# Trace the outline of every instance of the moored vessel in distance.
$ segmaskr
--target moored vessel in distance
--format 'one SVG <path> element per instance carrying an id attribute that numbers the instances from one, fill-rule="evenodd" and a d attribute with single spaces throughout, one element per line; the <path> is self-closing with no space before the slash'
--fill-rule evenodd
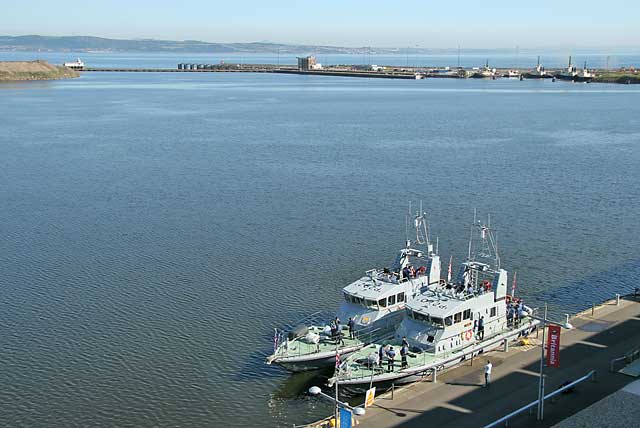
<path id="1" fill-rule="evenodd" d="M 474 222 L 467 260 L 462 264 L 458 277 L 443 288 L 430 287 L 407 304 L 408 316 L 404 319 L 391 342 L 380 341 L 366 346 L 350 355 L 336 370 L 329 382 L 357 390 L 366 389 L 372 384 L 387 383 L 403 384 L 420 380 L 436 372 L 455 366 L 469 358 L 495 349 L 528 334 L 540 323 L 529 316 L 534 312 L 521 301 L 517 302 L 507 291 L 507 271 L 501 268 L 495 238 L 489 224 L 481 225 Z M 471 251 L 475 234 L 479 237 L 475 252 Z"/>
<path id="2" fill-rule="evenodd" d="M 562 80 L 569 80 L 575 82 L 590 82 L 597 76 L 593 72 L 588 69 L 586 61 L 582 70 L 578 70 L 572 63 L 572 58 L 570 55 L 567 69 L 563 72 L 556 74 L 555 77 Z"/>
<path id="3" fill-rule="evenodd" d="M 552 74 L 547 72 L 540 62 L 540 56 L 538 56 L 538 60 L 535 69 L 528 72 L 523 73 L 522 76 L 526 79 L 539 79 L 552 78 L 553 76 Z"/>
<path id="4" fill-rule="evenodd" d="M 82 62 L 80 58 L 77 58 L 75 62 L 67 62 L 63 63 L 63 66 L 73 70 L 84 70 L 85 65 L 83 61 Z"/>
<path id="5" fill-rule="evenodd" d="M 507 70 L 503 75 L 503 77 L 510 78 L 520 78 L 520 72 L 519 70 L 509 69 L 511 70 Z"/>
<path id="6" fill-rule="evenodd" d="M 266 364 L 276 364 L 294 372 L 318 369 L 330 366 L 336 361 L 337 356 L 342 356 L 359 350 L 368 343 L 393 337 L 395 331 L 405 315 L 405 305 L 427 287 L 440 287 L 440 259 L 429 238 L 429 230 L 425 213 L 421 210 L 414 216 L 415 238 L 413 242 L 407 238 L 405 247 L 400 250 L 393 264 L 388 268 L 368 270 L 364 276 L 343 288 L 344 301 L 337 312 L 337 316 L 329 324 L 305 325 L 287 331 L 275 329 L 273 354 L 267 357 Z"/>
<path id="7" fill-rule="evenodd" d="M 496 79 L 497 75 L 497 69 L 489 67 L 489 61 L 487 60 L 485 65 L 481 68 L 474 68 L 472 74 L 469 76 L 472 78 L 487 78 Z"/>

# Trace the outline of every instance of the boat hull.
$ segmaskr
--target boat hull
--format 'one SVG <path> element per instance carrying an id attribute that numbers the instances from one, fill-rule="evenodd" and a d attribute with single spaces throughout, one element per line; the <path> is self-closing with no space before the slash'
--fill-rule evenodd
<path id="1" fill-rule="evenodd" d="M 524 79 L 549 79 L 553 78 L 553 76 L 549 74 L 542 74 L 544 75 L 529 73 L 523 73 L 522 75 Z"/>
<path id="2" fill-rule="evenodd" d="M 558 79 L 567 81 L 578 82 L 584 82 L 588 83 L 592 81 L 593 81 L 594 77 L 585 77 L 577 75 L 576 76 L 564 75 L 561 74 L 554 76 Z"/>
<path id="3" fill-rule="evenodd" d="M 330 367 L 335 366 L 336 359 L 335 352 L 320 352 L 322 353 L 299 355 L 301 356 L 287 356 L 274 358 L 267 362 L 269 364 L 273 364 L 278 365 L 292 372 L 299 372 L 324 369 Z M 342 357 L 345 357 L 354 352 L 362 348 L 365 344 L 343 348 L 338 350 L 338 354 Z"/>
<path id="4" fill-rule="evenodd" d="M 537 328 L 539 321 L 534 321 L 529 324 L 475 344 L 467 351 L 462 350 L 460 356 L 455 356 L 423 366 L 410 367 L 406 369 L 352 379 L 337 380 L 340 387 L 344 387 L 351 392 L 361 392 L 369 388 L 372 384 L 384 386 L 393 384 L 398 385 L 407 384 L 422 380 L 426 377 L 430 377 L 435 369 L 440 372 L 456 366 L 466 360 L 481 354 L 495 350 L 504 346 L 505 340 L 511 342 L 529 334 Z M 331 385 L 336 381 L 335 378 L 329 381 Z"/>

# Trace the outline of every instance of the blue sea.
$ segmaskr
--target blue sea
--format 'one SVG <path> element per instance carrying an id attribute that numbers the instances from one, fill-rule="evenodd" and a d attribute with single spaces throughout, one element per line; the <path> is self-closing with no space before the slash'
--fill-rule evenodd
<path id="1" fill-rule="evenodd" d="M 310 422 L 331 413 L 330 407 L 303 392 L 318 380 L 312 373 L 295 376 L 262 363 L 271 350 L 273 329 L 319 310 L 330 314 L 341 301 L 341 288 L 363 275 L 366 269 L 389 265 L 405 240 L 405 216 L 410 201 L 422 201 L 443 259 L 463 260 L 474 209 L 490 218 L 497 232 L 503 266 L 518 277 L 517 293 L 532 307 L 548 302 L 555 316 L 572 313 L 636 287 L 640 266 L 638 233 L 640 205 L 640 86 L 539 81 L 426 79 L 421 81 L 238 73 L 84 73 L 76 80 L 0 84 L 0 373 L 0 421 L 11 427 L 277 427 Z M 80 57 L 95 66 L 171 66 L 192 60 L 182 56 L 94 54 Z M 2 54 L 0 60 L 22 59 L 23 54 Z M 52 62 L 75 59 L 57 53 Z"/>

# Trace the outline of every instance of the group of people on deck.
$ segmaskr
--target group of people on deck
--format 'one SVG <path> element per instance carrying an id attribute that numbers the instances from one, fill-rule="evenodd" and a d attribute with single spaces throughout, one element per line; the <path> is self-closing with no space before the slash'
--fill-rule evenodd
<path id="1" fill-rule="evenodd" d="M 335 317 L 335 318 L 331 320 L 329 325 L 331 338 L 334 339 L 336 344 L 344 345 L 344 341 L 343 337 L 341 321 L 340 321 L 339 317 Z M 351 316 L 347 323 L 349 334 L 350 339 L 355 339 L 355 322 Z"/>
<path id="2" fill-rule="evenodd" d="M 386 356 L 387 362 L 387 372 L 394 372 L 396 352 L 392 345 L 383 345 L 379 347 L 378 352 L 377 364 L 381 369 L 383 366 L 383 360 Z M 406 338 L 407 337 L 403 337 L 400 349 L 401 363 L 401 369 L 408 367 L 407 358 L 409 351 L 409 344 Z"/>
<path id="3" fill-rule="evenodd" d="M 463 283 L 458 284 L 450 283 L 452 282 L 447 283 L 446 288 L 449 289 L 455 288 L 456 293 L 464 293 L 471 296 L 474 295 L 481 295 L 491 290 L 491 285 L 488 281 L 484 281 L 476 287 L 471 283 L 465 286 Z"/>
<path id="4" fill-rule="evenodd" d="M 388 268 L 384 268 L 383 272 L 387 277 L 390 281 L 395 282 L 406 279 L 416 278 L 426 273 L 426 266 L 421 266 L 417 269 L 412 265 L 408 265 L 400 270 L 394 271 L 393 272 Z"/>
<path id="5" fill-rule="evenodd" d="M 507 325 L 515 328 L 519 327 L 521 321 L 526 315 L 522 299 L 514 298 L 507 302 Z"/>

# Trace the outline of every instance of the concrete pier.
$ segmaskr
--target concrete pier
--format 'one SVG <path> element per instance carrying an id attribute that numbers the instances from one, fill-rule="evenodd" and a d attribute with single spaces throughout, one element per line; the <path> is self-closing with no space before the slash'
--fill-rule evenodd
<path id="1" fill-rule="evenodd" d="M 377 398 L 375 403 L 359 421 L 361 428 L 405 427 L 482 427 L 537 399 L 541 335 L 537 341 L 534 334 L 529 345 L 511 346 L 508 352 L 494 351 L 439 375 L 437 384 L 427 381 L 414 384 L 402 389 L 396 388 L 393 395 L 389 392 Z M 618 306 L 615 299 L 595 307 L 575 316 L 570 320 L 574 327 L 571 331 L 562 330 L 561 339 L 560 368 L 545 368 L 545 393 L 550 393 L 562 384 L 580 378 L 595 368 L 597 374 L 595 382 L 587 381 L 576 386 L 573 392 L 559 395 L 554 401 L 546 400 L 544 421 L 537 421 L 535 407 L 532 414 L 523 413 L 510 420 L 509 427 L 550 427 L 632 382 L 635 378 L 610 371 L 610 361 L 640 346 L 640 302 L 636 296 L 621 297 Z M 490 388 L 483 387 L 483 368 L 488 359 L 494 364 Z"/>

